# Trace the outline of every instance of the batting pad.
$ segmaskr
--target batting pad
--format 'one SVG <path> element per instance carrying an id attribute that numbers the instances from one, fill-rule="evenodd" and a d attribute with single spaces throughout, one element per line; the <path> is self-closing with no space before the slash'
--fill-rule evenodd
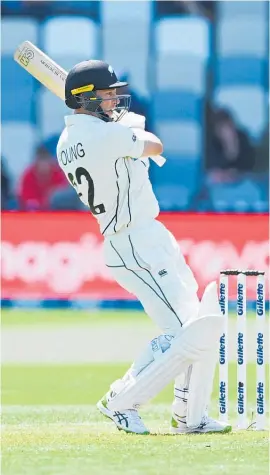
<path id="1" fill-rule="evenodd" d="M 189 386 L 189 394 L 187 400 L 187 405 L 186 422 L 188 428 L 194 428 L 199 426 L 210 402 L 213 385 L 215 370 L 218 358 L 218 347 L 219 341 L 218 338 L 216 348 L 210 352 L 202 359 L 193 364 Z"/>
<path id="2" fill-rule="evenodd" d="M 199 312 L 198 316 L 211 315 L 223 316 L 222 315 L 221 310 L 220 308 L 218 296 L 217 283 L 214 281 L 207 285 L 203 294 L 199 307 Z"/>
<path id="3" fill-rule="evenodd" d="M 206 356 L 193 364 L 189 385 L 189 393 L 187 401 L 187 409 L 186 418 L 187 426 L 190 428 L 198 427 L 201 422 L 202 418 L 205 413 L 210 402 L 216 365 L 218 360 L 218 352 L 219 340 L 222 330 L 213 345 L 212 351 L 208 352 Z M 216 282 L 212 282 L 207 285 L 200 304 L 199 311 L 199 316 L 212 314 L 222 316 L 219 304 L 217 286 Z"/>
<path id="4" fill-rule="evenodd" d="M 136 409 L 141 405 L 146 403 L 154 397 L 169 383 L 178 375 L 182 372 L 186 370 L 189 365 L 202 359 L 206 358 L 208 353 L 213 351 L 221 333 L 224 322 L 224 316 L 204 316 L 184 324 L 178 337 L 173 340 L 170 348 L 148 366 L 136 377 L 131 378 L 129 382 L 116 394 L 108 401 L 108 409 L 113 410 Z"/>

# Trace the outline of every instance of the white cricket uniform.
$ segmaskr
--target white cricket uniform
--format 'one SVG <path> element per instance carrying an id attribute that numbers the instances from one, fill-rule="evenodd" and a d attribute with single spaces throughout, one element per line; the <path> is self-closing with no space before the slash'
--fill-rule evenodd
<path id="1" fill-rule="evenodd" d="M 146 312 L 166 334 L 176 335 L 185 320 L 196 316 L 198 310 L 197 283 L 190 269 L 187 265 L 174 237 L 156 218 L 159 213 L 159 207 L 150 182 L 148 173 L 149 158 L 141 158 L 144 147 L 144 141 L 140 139 L 132 129 L 119 123 L 105 122 L 94 116 L 82 114 L 75 114 L 65 117 L 66 126 L 60 137 L 57 147 L 57 156 L 59 165 L 85 205 L 89 206 L 90 210 L 98 221 L 101 233 L 104 237 L 105 262 L 110 269 L 116 281 L 129 292 L 135 295 L 141 302 Z"/>

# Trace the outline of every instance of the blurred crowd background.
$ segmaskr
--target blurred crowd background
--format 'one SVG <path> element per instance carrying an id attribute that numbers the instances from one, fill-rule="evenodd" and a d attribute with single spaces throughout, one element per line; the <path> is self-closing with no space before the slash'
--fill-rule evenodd
<path id="1" fill-rule="evenodd" d="M 56 144 L 64 124 L 63 116 L 70 112 L 62 101 L 55 97 L 14 62 L 13 54 L 18 45 L 26 39 L 34 43 L 66 70 L 82 60 L 93 58 L 103 59 L 112 64 L 120 79 L 127 78 L 132 96 L 131 111 L 145 115 L 148 130 L 154 131 L 164 142 L 164 155 L 168 160 L 163 169 L 151 164 L 151 179 L 162 210 L 231 212 L 268 212 L 269 140 L 269 86 L 268 82 L 269 60 L 269 3 L 265 1 L 76 1 L 22 1 L 1 1 L 2 15 L 2 131 L 1 186 L 2 210 L 86 210 L 58 167 L 56 159 Z"/>

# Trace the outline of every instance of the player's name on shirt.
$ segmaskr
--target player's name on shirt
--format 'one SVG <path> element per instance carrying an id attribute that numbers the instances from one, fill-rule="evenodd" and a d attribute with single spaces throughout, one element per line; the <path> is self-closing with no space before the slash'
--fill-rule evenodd
<path id="1" fill-rule="evenodd" d="M 60 159 L 61 163 L 65 166 L 69 163 L 71 163 L 75 161 L 79 158 L 83 158 L 85 156 L 85 152 L 83 146 L 81 142 L 77 142 L 79 143 L 72 145 L 69 147 L 61 151 L 60 155 Z"/>

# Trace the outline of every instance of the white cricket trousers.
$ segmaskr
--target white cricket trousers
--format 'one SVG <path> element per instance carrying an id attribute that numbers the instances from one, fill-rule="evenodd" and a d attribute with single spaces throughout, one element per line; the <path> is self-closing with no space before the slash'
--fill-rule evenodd
<path id="1" fill-rule="evenodd" d="M 174 336 L 179 332 L 183 323 L 190 318 L 196 318 L 198 312 L 199 302 L 197 295 L 198 285 L 190 268 L 186 263 L 176 240 L 163 224 L 156 220 L 152 220 L 138 227 L 126 228 L 113 235 L 105 237 L 104 246 L 106 264 L 109 268 L 115 280 L 125 289 L 136 296 L 143 306 L 145 311 L 161 330 L 165 333 Z"/>

